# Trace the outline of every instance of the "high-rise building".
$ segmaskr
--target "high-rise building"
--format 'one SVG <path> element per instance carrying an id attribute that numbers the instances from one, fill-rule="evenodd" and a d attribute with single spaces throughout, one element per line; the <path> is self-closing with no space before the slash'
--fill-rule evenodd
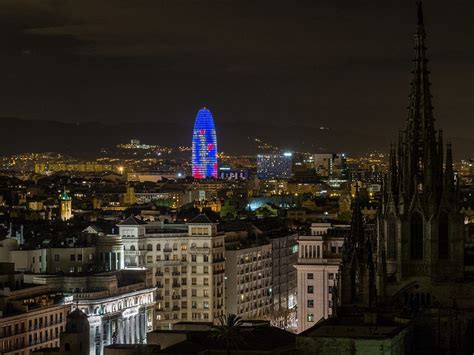
<path id="1" fill-rule="evenodd" d="M 259 179 L 290 179 L 292 175 L 292 153 L 286 152 L 282 154 L 257 154 L 257 175 Z"/>
<path id="2" fill-rule="evenodd" d="M 216 132 L 213 118 L 211 112 L 206 108 L 202 108 L 197 114 L 193 130 L 192 147 L 192 176 L 197 179 L 213 178 L 217 178 L 217 145 Z"/>
<path id="3" fill-rule="evenodd" d="M 72 201 L 71 197 L 67 194 L 66 190 L 64 190 L 60 197 L 60 216 L 61 220 L 65 221 L 70 219 L 71 217 L 72 219 Z"/>

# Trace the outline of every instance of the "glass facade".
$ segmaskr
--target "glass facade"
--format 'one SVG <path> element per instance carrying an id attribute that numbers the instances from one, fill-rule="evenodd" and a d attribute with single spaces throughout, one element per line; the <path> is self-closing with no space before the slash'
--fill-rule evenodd
<path id="1" fill-rule="evenodd" d="M 282 154 L 257 154 L 257 175 L 259 179 L 290 179 L 292 176 L 292 153 L 284 153 Z"/>
<path id="2" fill-rule="evenodd" d="M 207 109 L 203 107 L 197 114 L 194 126 L 192 142 L 192 176 L 197 179 L 213 178 L 217 178 L 217 142 L 214 121 L 211 112 Z"/>

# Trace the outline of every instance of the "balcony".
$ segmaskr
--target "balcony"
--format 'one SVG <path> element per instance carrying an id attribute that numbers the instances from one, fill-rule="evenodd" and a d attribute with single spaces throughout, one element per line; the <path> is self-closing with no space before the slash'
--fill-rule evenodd
<path id="1" fill-rule="evenodd" d="M 191 253 L 207 253 L 207 255 L 211 251 L 209 247 L 193 247 L 189 249 Z"/>
<path id="2" fill-rule="evenodd" d="M 167 253 L 171 253 L 173 251 L 172 248 L 165 248 L 164 247 L 163 252 Z"/>

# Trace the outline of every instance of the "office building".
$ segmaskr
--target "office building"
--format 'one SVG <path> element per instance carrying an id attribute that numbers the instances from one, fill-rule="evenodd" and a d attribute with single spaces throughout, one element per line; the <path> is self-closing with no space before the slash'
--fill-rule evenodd
<path id="1" fill-rule="evenodd" d="M 292 153 L 287 152 L 280 154 L 257 154 L 257 175 L 259 179 L 290 179 L 292 175 Z"/>
<path id="2" fill-rule="evenodd" d="M 87 317 L 88 331 L 83 340 L 89 347 L 89 355 L 102 355 L 104 346 L 115 343 L 134 344 L 140 344 L 146 342 L 146 333 L 153 330 L 154 324 L 155 289 L 152 284 L 151 270 L 124 270 L 111 272 L 90 274 L 73 274 L 61 275 L 37 274 L 25 275 L 25 281 L 45 285 L 53 292 L 68 294 L 74 302 L 72 307 L 78 309 Z M 68 310 L 72 309 L 70 304 Z M 62 317 L 64 322 L 66 317 Z"/>
<path id="3" fill-rule="evenodd" d="M 329 179 L 349 180 L 349 170 L 347 164 L 347 158 L 345 153 L 336 154 L 334 153 L 327 153 L 323 154 L 314 154 L 314 166 L 319 176 Z"/>
<path id="4" fill-rule="evenodd" d="M 217 178 L 218 165 L 217 162 L 217 143 L 216 132 L 213 118 L 211 112 L 206 108 L 202 108 L 197 114 L 193 129 L 192 148 L 192 176 L 196 179 Z"/>

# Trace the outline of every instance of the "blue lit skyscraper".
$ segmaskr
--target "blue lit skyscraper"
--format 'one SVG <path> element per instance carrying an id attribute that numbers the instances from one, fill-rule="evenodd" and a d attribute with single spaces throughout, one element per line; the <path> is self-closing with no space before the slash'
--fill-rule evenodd
<path id="1" fill-rule="evenodd" d="M 217 142 L 214 121 L 211 112 L 206 108 L 202 108 L 197 114 L 193 130 L 192 147 L 192 176 L 197 179 L 203 179 L 212 177 L 217 178 Z"/>

